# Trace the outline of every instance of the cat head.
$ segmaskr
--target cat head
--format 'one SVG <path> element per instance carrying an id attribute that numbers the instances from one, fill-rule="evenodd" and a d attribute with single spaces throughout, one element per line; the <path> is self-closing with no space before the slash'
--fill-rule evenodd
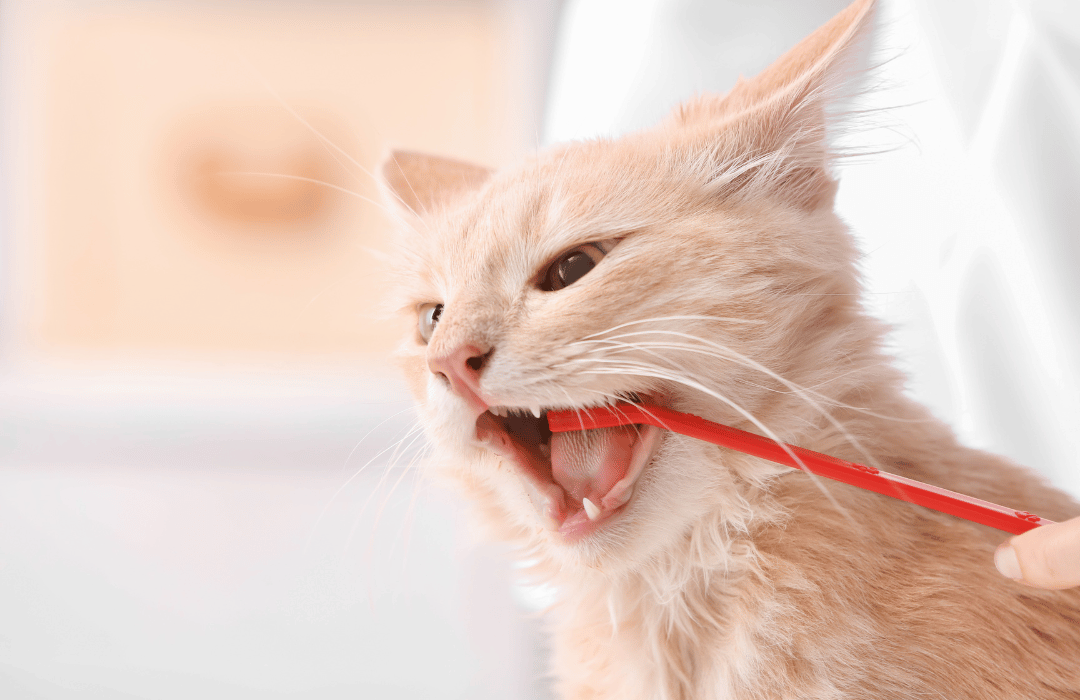
<path id="1" fill-rule="evenodd" d="M 748 528 L 763 487 L 778 470 L 654 428 L 624 428 L 552 437 L 543 419 L 544 410 L 643 399 L 789 439 L 821 417 L 796 387 L 851 387 L 838 377 L 876 336 L 861 323 L 854 243 L 835 214 L 829 116 L 861 57 L 870 27 L 873 0 L 859 0 L 752 80 L 743 80 L 724 97 L 702 96 L 682 106 L 658 127 L 623 137 L 562 145 L 499 172 L 434 156 L 395 151 L 382 168 L 386 189 L 402 218 L 397 277 L 403 308 L 413 328 L 399 351 L 437 456 L 505 535 L 562 566 L 581 565 L 610 569 L 631 566 L 670 546 L 703 519 L 720 518 L 724 527 Z"/>

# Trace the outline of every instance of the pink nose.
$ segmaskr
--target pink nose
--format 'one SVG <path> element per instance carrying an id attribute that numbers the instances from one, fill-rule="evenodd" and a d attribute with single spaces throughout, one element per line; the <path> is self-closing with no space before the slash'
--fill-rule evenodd
<path id="1" fill-rule="evenodd" d="M 480 375 L 490 351 L 484 351 L 474 345 L 468 344 L 458 347 L 447 354 L 428 359 L 429 371 L 443 376 L 448 382 L 452 390 L 468 402 L 479 414 L 487 410 L 488 405 L 480 396 Z"/>

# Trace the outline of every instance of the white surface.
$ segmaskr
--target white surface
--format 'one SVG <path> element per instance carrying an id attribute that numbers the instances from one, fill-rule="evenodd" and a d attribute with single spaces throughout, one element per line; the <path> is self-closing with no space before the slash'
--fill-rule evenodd
<path id="1" fill-rule="evenodd" d="M 414 470 L 372 468 L 338 492 L 349 476 L 341 471 L 267 473 L 210 464 L 196 469 L 23 466 L 0 471 L 0 698 L 353 698 L 392 699 L 536 697 L 543 655 L 531 647 L 536 632 L 514 603 L 504 559 L 494 550 L 473 548 L 462 534 L 455 506 L 440 497 L 414 492 Z"/>
<path id="2" fill-rule="evenodd" d="M 81 377 L 54 371 L 45 379 L 0 382 L 0 698 L 92 698 L 188 699 L 299 698 L 427 699 L 545 697 L 538 625 L 516 601 L 506 558 L 496 548 L 476 547 L 461 517 L 459 500 L 419 480 L 412 412 L 399 382 L 363 376 L 255 377 L 121 375 Z"/>

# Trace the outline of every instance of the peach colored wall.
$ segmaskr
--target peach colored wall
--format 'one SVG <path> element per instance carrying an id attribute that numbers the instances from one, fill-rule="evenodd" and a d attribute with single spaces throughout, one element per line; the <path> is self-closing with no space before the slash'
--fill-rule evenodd
<path id="1" fill-rule="evenodd" d="M 222 4 L 116 5 L 40 14 L 32 21 L 37 69 L 24 77 L 38 86 L 23 107 L 34 134 L 27 146 L 31 174 L 25 223 L 12 232 L 18 278 L 16 344 L 27 354 L 124 351 L 154 355 L 276 353 L 334 356 L 386 351 L 396 331 L 376 316 L 384 266 L 370 249 L 386 250 L 387 223 L 379 208 L 365 199 L 379 199 L 370 172 L 389 143 L 496 164 L 531 146 L 531 126 L 522 111 L 522 60 L 512 45 L 512 18 L 489 2 L 306 5 L 257 11 Z M 301 121 L 306 120 L 333 144 L 327 144 Z M 298 178 L 326 181 L 327 188 Z"/>

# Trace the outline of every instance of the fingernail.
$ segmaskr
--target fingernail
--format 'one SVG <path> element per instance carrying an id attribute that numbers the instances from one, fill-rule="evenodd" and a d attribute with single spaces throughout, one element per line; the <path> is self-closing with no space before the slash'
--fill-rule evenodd
<path id="1" fill-rule="evenodd" d="M 1023 576 L 1016 553 L 1012 547 L 1008 544 L 1002 544 L 997 549 L 994 557 L 994 561 L 997 568 L 1002 575 L 1008 578 L 1016 580 L 1021 579 Z"/>

